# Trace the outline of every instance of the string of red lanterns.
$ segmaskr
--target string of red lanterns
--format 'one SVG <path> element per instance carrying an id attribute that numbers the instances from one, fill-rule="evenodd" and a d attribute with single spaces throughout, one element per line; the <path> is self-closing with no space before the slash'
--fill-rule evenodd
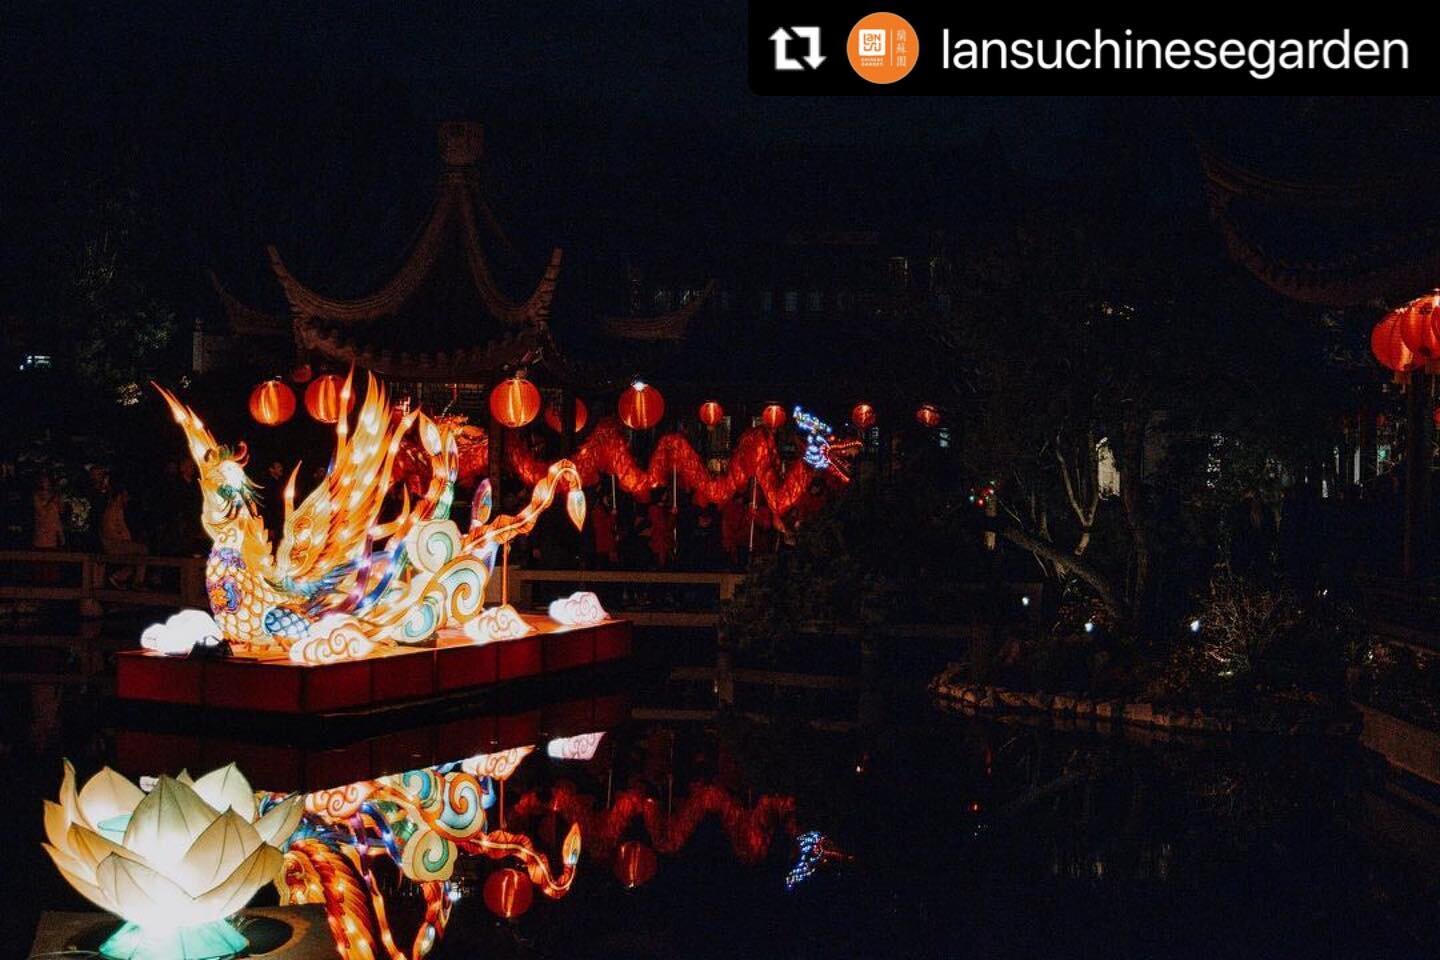
<path id="1" fill-rule="evenodd" d="M 1440 363 L 1440 290 L 1388 314 L 1372 332 L 1372 350 L 1383 365 L 1403 373 L 1423 362 Z M 544 403 L 537 387 L 519 373 L 496 384 L 489 397 L 489 408 L 496 421 L 511 429 L 523 428 L 542 414 L 547 427 L 559 433 L 562 429 L 562 411 L 557 402 Z M 333 424 L 353 409 L 353 395 L 341 410 L 344 378 L 332 372 L 316 376 L 307 363 L 292 369 L 289 379 L 305 386 L 303 401 L 308 415 L 321 424 Z M 638 380 L 622 391 L 617 404 L 619 420 L 633 430 L 650 430 L 664 418 L 665 396 L 654 386 Z M 258 384 L 250 394 L 249 409 L 256 422 L 277 427 L 293 417 L 297 403 L 294 391 L 278 377 Z M 874 405 L 862 401 L 854 405 L 849 413 L 852 425 L 861 431 L 869 430 L 879 420 Z M 790 418 L 783 404 L 772 402 L 764 406 L 759 417 L 766 428 L 777 432 Z M 698 406 L 697 415 L 700 423 L 713 430 L 726 416 L 721 402 L 709 399 Z M 937 406 L 925 403 L 916 408 L 915 419 L 920 425 L 933 429 L 943 421 Z M 589 423 L 589 409 L 578 396 L 575 400 L 574 432 L 582 432 Z"/>

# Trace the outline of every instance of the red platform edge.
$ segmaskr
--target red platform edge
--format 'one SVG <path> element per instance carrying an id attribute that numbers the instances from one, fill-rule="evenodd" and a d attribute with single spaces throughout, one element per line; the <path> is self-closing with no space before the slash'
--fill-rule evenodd
<path id="1" fill-rule="evenodd" d="M 167 656 L 144 650 L 122 651 L 117 657 L 116 680 L 117 697 L 127 700 L 283 714 L 317 714 L 378 705 L 424 700 L 483 688 L 500 682 L 554 673 L 627 657 L 631 653 L 632 625 L 628 620 L 609 620 L 593 625 L 564 627 L 542 618 L 526 618 L 541 630 L 521 638 L 478 645 L 469 641 L 443 637 L 437 647 L 396 649 L 367 659 L 319 665 L 296 664 L 285 660 L 209 660 Z"/>
<path id="2" fill-rule="evenodd" d="M 116 768 L 128 775 L 205 771 L 234 761 L 257 787 L 284 793 L 317 790 L 451 761 L 462 757 L 533 744 L 549 738 L 612 729 L 629 719 L 629 700 L 623 693 L 597 697 L 566 701 L 515 714 L 464 717 L 431 726 L 399 730 L 361 741 L 318 749 L 177 731 L 116 729 L 113 762 Z"/>

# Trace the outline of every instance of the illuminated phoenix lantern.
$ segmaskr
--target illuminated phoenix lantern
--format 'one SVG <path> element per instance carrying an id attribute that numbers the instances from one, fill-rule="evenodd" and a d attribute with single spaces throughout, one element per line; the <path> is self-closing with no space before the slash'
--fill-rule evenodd
<path id="1" fill-rule="evenodd" d="M 197 414 L 157 385 L 186 436 L 203 495 L 202 522 L 213 543 L 205 570 L 209 604 L 225 640 L 238 652 L 260 656 L 288 654 L 291 661 L 317 663 L 364 656 L 380 646 L 425 641 L 443 626 L 461 627 L 479 618 L 498 547 L 529 532 L 557 495 L 564 493 L 568 516 L 578 528 L 584 523 L 585 501 L 578 472 L 568 460 L 555 461 L 533 487 L 530 503 L 520 513 L 491 519 L 487 491 L 478 496 L 470 529 L 462 533 L 450 518 L 458 457 L 455 430 L 418 412 L 393 413 L 384 388 L 371 375 L 367 393 L 352 426 L 347 416 L 337 419 L 335 452 L 325 479 L 298 504 L 294 504 L 297 466 L 284 490 L 284 520 L 279 543 L 272 551 L 270 534 L 260 516 L 254 487 L 245 472 L 246 450 L 218 445 Z M 413 497 L 402 489 L 398 502 L 391 496 L 396 458 L 403 439 L 413 429 L 430 468 L 427 486 Z M 342 389 L 340 409 L 349 409 L 351 378 Z"/>

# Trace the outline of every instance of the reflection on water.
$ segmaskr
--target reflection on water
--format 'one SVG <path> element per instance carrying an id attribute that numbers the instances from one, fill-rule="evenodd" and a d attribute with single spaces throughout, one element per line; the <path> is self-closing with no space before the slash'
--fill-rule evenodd
<path id="1" fill-rule="evenodd" d="M 287 864 L 287 892 L 327 903 L 342 895 L 325 880 L 346 876 L 360 942 L 367 932 L 378 956 L 392 955 L 376 918 L 381 909 L 397 949 L 412 955 L 434 941 L 432 956 L 622 957 L 1063 956 L 1435 956 L 1438 861 L 1399 831 L 1383 772 L 1353 744 L 1323 739 L 1148 740 L 936 714 L 905 696 L 866 691 L 884 704 L 847 729 L 817 729 L 801 711 L 763 717 L 652 721 L 664 686 L 653 685 L 597 728 L 557 720 L 598 715 L 560 703 L 501 716 L 406 734 L 417 766 L 398 765 L 395 739 L 267 758 L 274 770 L 300 770 L 289 783 L 251 776 L 259 787 L 310 792 L 311 829 Z M 82 908 L 39 858 L 38 796 L 54 789 L 56 752 L 24 757 L 22 748 L 5 762 L 8 782 L 16 785 L 16 872 L 32 891 L 12 920 L 32 929 L 38 908 Z M 107 722 L 106 707 L 65 704 L 62 742 L 87 772 L 113 756 L 128 733 Z M 797 863 L 796 834 L 821 831 L 838 854 L 789 891 L 785 879 Z M 533 884 L 534 899 L 512 920 L 518 880 L 497 912 L 486 885 L 507 867 Z M 324 780 L 324 769 L 352 770 L 375 763 L 368 782 Z M 524 743 L 506 741 L 503 730 L 541 732 Z M 1377 810 L 1394 814 L 1380 829 Z"/>

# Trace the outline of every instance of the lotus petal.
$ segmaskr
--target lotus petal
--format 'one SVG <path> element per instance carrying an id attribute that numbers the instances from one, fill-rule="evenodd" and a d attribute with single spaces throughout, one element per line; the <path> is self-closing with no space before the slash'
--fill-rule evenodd
<path id="1" fill-rule="evenodd" d="M 251 786 L 235 765 L 231 764 L 208 773 L 193 782 L 193 788 L 196 794 L 210 806 L 218 811 L 233 809 L 252 824 L 256 815 L 255 795 Z"/>
<path id="2" fill-rule="evenodd" d="M 259 889 L 274 880 L 283 868 L 284 855 L 271 845 L 262 845 L 256 849 L 225 879 L 195 900 L 196 908 L 203 915 L 202 919 L 217 919 L 231 915 L 246 905 Z"/>
<path id="3" fill-rule="evenodd" d="M 74 859 L 84 867 L 89 874 L 93 876 L 100 863 L 110 856 L 114 855 L 141 862 L 142 856 L 110 840 L 103 835 L 86 827 L 82 824 L 72 824 L 67 835 L 66 849 Z"/>
<path id="4" fill-rule="evenodd" d="M 63 848 L 57 848 L 47 842 L 42 842 L 41 846 L 46 849 L 57 864 L 61 865 L 87 882 L 94 884 L 94 869 L 86 864 L 77 857 Z"/>
<path id="5" fill-rule="evenodd" d="M 76 862 L 47 842 L 41 845 L 51 857 L 57 869 L 71 886 L 84 897 L 104 910 L 111 913 L 118 913 L 117 905 L 112 902 L 94 881 L 93 876 L 86 878 L 76 867 Z"/>
<path id="6" fill-rule="evenodd" d="M 186 784 L 188 786 L 194 787 L 195 782 L 188 772 L 188 769 L 182 769 L 175 779 L 179 782 Z"/>
<path id="7" fill-rule="evenodd" d="M 80 815 L 77 794 L 75 768 L 67 758 L 63 762 L 63 774 L 59 797 L 60 804 L 65 811 L 70 821 L 78 819 Z"/>
<path id="8" fill-rule="evenodd" d="M 144 864 L 113 855 L 101 863 L 97 870 L 97 886 L 113 905 L 110 909 L 125 919 L 152 930 L 166 930 L 201 922 L 214 917 L 200 915 L 192 898 L 168 877 Z"/>
<path id="9" fill-rule="evenodd" d="M 162 776 L 154 789 L 135 808 L 125 832 L 123 845 L 153 864 L 163 866 L 176 863 L 184 856 L 194 841 L 217 817 L 218 813 L 201 799 L 190 787 L 167 776 Z"/>
<path id="10" fill-rule="evenodd" d="M 209 890 L 224 880 L 264 842 L 253 825 L 233 809 L 228 809 L 197 837 L 178 865 L 171 871 L 171 875 L 181 887 L 193 893 Z"/>
<path id="11" fill-rule="evenodd" d="M 116 816 L 131 814 L 145 798 L 145 794 L 134 784 L 107 766 L 89 780 L 80 791 L 78 797 L 78 819 L 93 829 L 104 821 Z M 62 803 L 64 795 L 62 785 Z"/>
<path id="12" fill-rule="evenodd" d="M 255 823 L 255 827 L 262 841 L 275 847 L 283 849 L 290 836 L 294 833 L 304 813 L 304 796 L 297 794 L 278 803 L 268 811 Z"/>
<path id="13" fill-rule="evenodd" d="M 67 836 L 71 822 L 71 817 L 65 808 L 60 804 L 44 799 L 44 823 L 46 836 L 50 843 L 59 848 L 65 847 L 67 843 Z"/>

